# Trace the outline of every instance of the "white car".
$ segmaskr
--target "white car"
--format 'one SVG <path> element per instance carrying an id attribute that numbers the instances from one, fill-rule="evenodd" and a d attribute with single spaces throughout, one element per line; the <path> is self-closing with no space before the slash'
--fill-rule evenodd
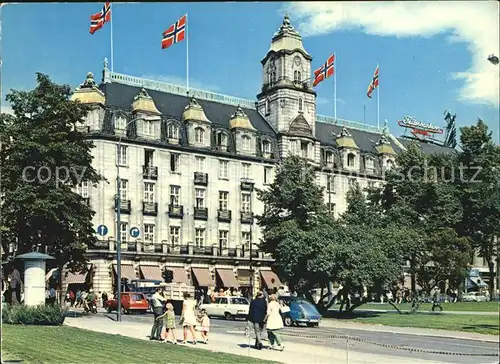
<path id="1" fill-rule="evenodd" d="M 471 292 L 464 295 L 463 294 L 462 301 L 467 302 L 485 302 L 489 299 L 483 294 L 478 292 Z"/>
<path id="2" fill-rule="evenodd" d="M 214 303 L 200 305 L 200 309 L 205 309 L 209 317 L 224 317 L 229 320 L 229 319 L 240 318 L 246 318 L 249 312 L 250 303 L 247 298 L 241 297 L 217 297 Z"/>

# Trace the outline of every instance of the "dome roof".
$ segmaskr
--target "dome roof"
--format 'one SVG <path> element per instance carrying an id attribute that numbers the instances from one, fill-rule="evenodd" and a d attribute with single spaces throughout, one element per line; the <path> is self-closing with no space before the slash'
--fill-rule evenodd
<path id="1" fill-rule="evenodd" d="M 298 49 L 307 54 L 307 52 L 304 48 L 300 34 L 297 32 L 291 24 L 288 14 L 286 14 L 281 25 L 279 30 L 273 36 L 271 44 L 270 51 L 290 50 L 294 50 Z"/>
<path id="2" fill-rule="evenodd" d="M 199 104 L 194 97 L 191 97 L 188 104 L 186 106 L 182 115 L 182 119 L 185 121 L 192 120 L 207 122 L 209 123 L 210 121 L 207 117 L 203 109 Z"/>
<path id="3" fill-rule="evenodd" d="M 144 112 L 153 114 L 157 115 L 161 115 L 156 106 L 153 100 L 144 88 L 142 88 L 138 95 L 134 97 L 133 102 L 131 106 L 132 112 Z"/>

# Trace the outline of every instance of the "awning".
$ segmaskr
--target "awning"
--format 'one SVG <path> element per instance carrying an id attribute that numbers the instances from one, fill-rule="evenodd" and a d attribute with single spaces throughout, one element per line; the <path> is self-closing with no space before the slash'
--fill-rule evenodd
<path id="1" fill-rule="evenodd" d="M 191 285 L 191 283 L 187 275 L 186 270 L 182 267 L 167 267 L 166 269 L 171 271 L 173 272 L 173 276 L 172 283 L 183 283 L 187 285 Z"/>
<path id="2" fill-rule="evenodd" d="M 276 273 L 270 270 L 263 270 L 265 271 L 260 271 L 261 276 L 267 288 L 271 289 L 275 288 L 279 288 L 282 284 Z"/>
<path id="3" fill-rule="evenodd" d="M 164 279 L 160 267 L 156 265 L 140 265 L 140 270 L 142 274 L 144 279 L 154 280 L 158 280 L 159 281 L 164 282 Z"/>
<path id="4" fill-rule="evenodd" d="M 251 278 L 251 274 L 250 270 L 246 269 L 238 269 L 237 273 L 238 277 L 238 282 L 240 287 L 249 287 L 250 285 Z"/>
<path id="5" fill-rule="evenodd" d="M 126 278 L 128 281 L 137 280 L 137 276 L 134 268 L 133 265 L 131 265 L 121 264 L 121 277 L 122 279 Z M 115 273 L 117 272 L 117 265 L 113 265 Z"/>
<path id="6" fill-rule="evenodd" d="M 468 281 L 467 288 L 470 289 L 478 287 L 487 287 L 488 285 L 483 281 L 482 281 L 480 277 L 472 276 L 474 277 L 469 277 Z"/>
<path id="7" fill-rule="evenodd" d="M 211 274 L 208 268 L 192 268 L 193 276 L 195 277 L 196 281 L 200 287 L 211 287 L 215 285 Z"/>
<path id="8" fill-rule="evenodd" d="M 74 273 L 68 271 L 66 276 L 63 281 L 67 284 L 82 284 L 86 282 L 87 275 L 90 270 L 92 269 L 92 265 L 88 265 L 88 271 L 85 273 L 76 272 Z"/>
<path id="9" fill-rule="evenodd" d="M 238 288 L 239 286 L 238 282 L 232 269 L 217 269 L 217 273 L 222 282 L 223 286 L 226 288 Z"/>
<path id="10" fill-rule="evenodd" d="M 51 278 L 54 272 L 58 270 L 58 268 L 51 268 L 53 269 L 49 270 L 50 271 L 46 274 L 45 279 L 46 282 Z"/>

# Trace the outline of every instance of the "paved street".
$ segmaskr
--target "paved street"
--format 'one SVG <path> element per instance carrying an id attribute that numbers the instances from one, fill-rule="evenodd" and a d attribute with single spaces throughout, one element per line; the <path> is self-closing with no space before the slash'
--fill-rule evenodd
<path id="1" fill-rule="evenodd" d="M 358 352 L 386 356 L 399 357 L 403 360 L 417 359 L 453 363 L 498 363 L 498 357 L 486 356 L 476 356 L 480 354 L 498 354 L 498 343 L 460 339 L 422 336 L 422 335 L 397 334 L 379 331 L 375 332 L 355 329 L 324 327 L 317 328 L 299 327 L 284 328 L 283 332 L 284 338 L 289 346 L 293 343 L 300 343 L 340 350 L 344 350 L 348 347 L 350 352 Z M 212 319 L 212 329 L 213 333 L 228 334 L 244 337 L 245 320 L 228 321 L 223 319 Z M 132 323 L 152 323 L 152 314 L 145 315 L 124 315 L 122 321 Z M 106 316 L 113 320 L 117 318 L 115 314 L 98 313 L 98 316 Z M 427 353 L 420 351 L 443 352 L 453 353 L 456 355 L 446 354 Z M 344 338 L 339 338 L 340 334 L 350 336 L 349 342 Z M 405 350 L 401 348 L 411 348 L 416 350 Z"/>

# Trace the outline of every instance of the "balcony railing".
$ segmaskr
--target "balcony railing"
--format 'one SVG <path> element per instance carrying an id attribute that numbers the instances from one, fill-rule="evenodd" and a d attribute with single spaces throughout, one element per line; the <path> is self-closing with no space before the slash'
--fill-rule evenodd
<path id="1" fill-rule="evenodd" d="M 168 207 L 168 213 L 169 217 L 174 218 L 183 218 L 184 213 L 183 212 L 183 206 L 181 205 L 174 205 L 170 204 Z"/>
<path id="2" fill-rule="evenodd" d="M 217 248 L 210 246 L 208 247 L 193 247 L 193 254 L 196 255 L 203 255 L 212 256 L 216 255 Z"/>
<path id="3" fill-rule="evenodd" d="M 208 184 L 208 173 L 194 172 L 194 184 L 197 185 L 202 185 L 207 186 Z"/>
<path id="4" fill-rule="evenodd" d="M 243 212 L 242 210 L 241 215 L 241 223 L 248 224 L 253 224 L 253 213 L 251 212 Z"/>
<path id="5" fill-rule="evenodd" d="M 200 220 L 207 220 L 208 218 L 208 208 L 198 208 L 194 207 L 194 218 Z"/>
<path id="6" fill-rule="evenodd" d="M 262 157 L 268 159 L 274 159 L 275 157 L 274 153 L 270 152 L 268 152 L 264 151 L 263 153 L 262 151 Z"/>
<path id="7" fill-rule="evenodd" d="M 241 185 L 241 190 L 249 191 L 253 191 L 254 187 L 254 182 L 252 179 L 244 178 L 243 178 L 242 177 L 240 187 Z"/>
<path id="8" fill-rule="evenodd" d="M 144 202 L 143 200 L 142 206 L 142 210 L 144 215 L 155 216 L 157 216 L 158 210 L 158 204 L 155 202 Z"/>
<path id="9" fill-rule="evenodd" d="M 221 222 L 231 222 L 231 211 L 229 210 L 218 210 L 218 221 Z"/>
<path id="10" fill-rule="evenodd" d="M 146 179 L 151 179 L 156 180 L 158 177 L 158 167 L 149 165 L 144 165 L 143 168 L 143 178 Z"/>
<path id="11" fill-rule="evenodd" d="M 126 214 L 130 214 L 131 210 L 131 201 L 129 200 L 121 200 L 120 203 L 120 212 Z M 117 211 L 117 202 L 115 199 L 115 211 Z"/>

